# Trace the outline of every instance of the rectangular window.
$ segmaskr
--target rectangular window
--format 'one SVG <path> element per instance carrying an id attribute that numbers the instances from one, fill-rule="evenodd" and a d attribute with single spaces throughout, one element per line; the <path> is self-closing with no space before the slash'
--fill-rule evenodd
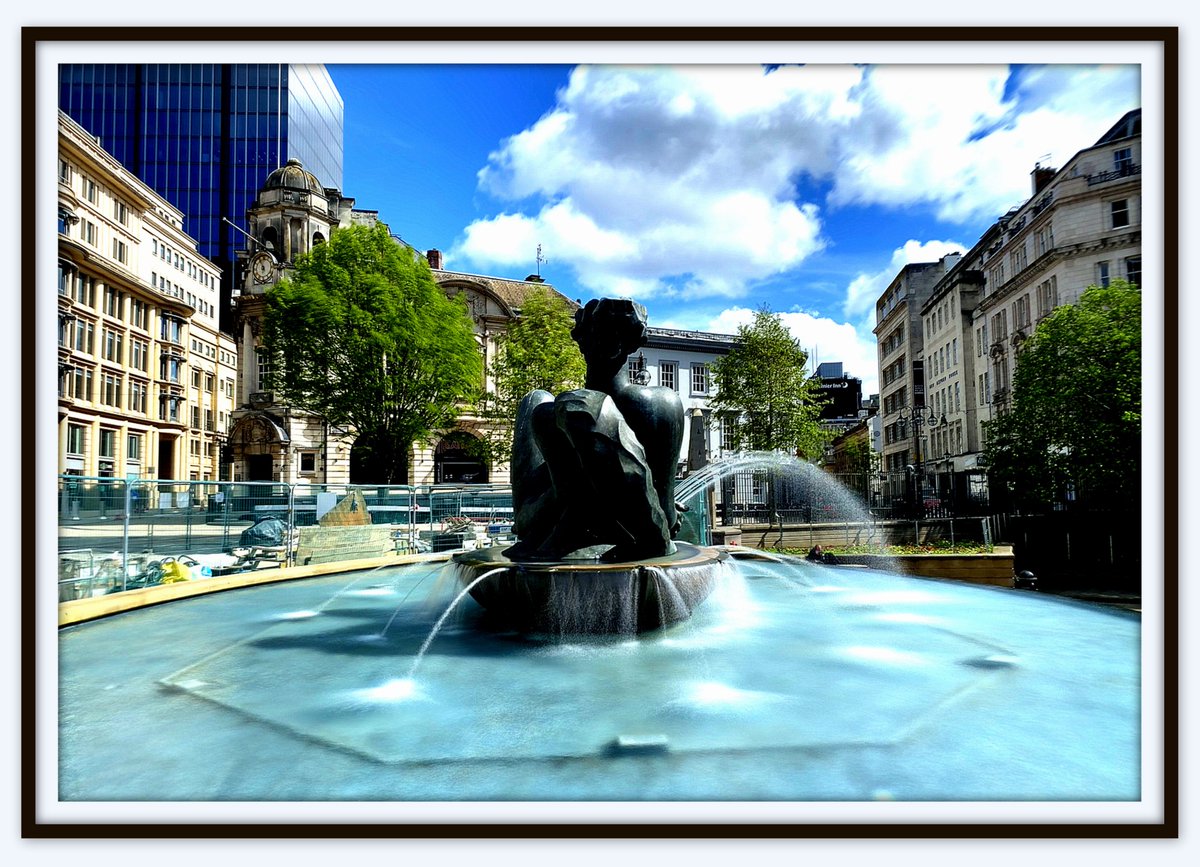
<path id="1" fill-rule="evenodd" d="M 723 453 L 732 451 L 734 447 L 734 419 L 728 415 L 722 415 L 720 418 L 720 446 Z"/>
<path id="2" fill-rule="evenodd" d="M 307 474 L 315 473 L 316 453 L 310 451 L 300 452 L 300 472 Z"/>
<path id="3" fill-rule="evenodd" d="M 1135 257 L 1130 257 L 1125 260 L 1125 265 L 1126 279 L 1131 283 L 1140 287 L 1141 259 L 1139 255 Z"/>
<path id="4" fill-rule="evenodd" d="M 99 433 L 99 449 L 98 453 L 100 457 L 109 458 L 115 458 L 116 431 L 102 428 Z"/>
<path id="5" fill-rule="evenodd" d="M 1023 244 L 1010 252 L 1010 263 L 1012 272 L 1015 276 L 1026 267 L 1027 261 L 1025 246 Z"/>
<path id="6" fill-rule="evenodd" d="M 94 374 L 91 368 L 76 367 L 74 375 L 74 396 L 77 400 L 81 400 L 90 402 L 92 400 L 93 380 Z"/>
<path id="7" fill-rule="evenodd" d="M 67 161 L 60 158 L 59 161 L 59 180 L 69 185 L 71 177 L 71 171 L 69 163 Z"/>
<path id="8" fill-rule="evenodd" d="M 660 386 L 674 391 L 677 387 L 677 362 L 660 362 L 659 371 Z"/>
<path id="9" fill-rule="evenodd" d="M 1028 328 L 1030 323 L 1029 310 L 1029 299 L 1027 295 L 1016 299 L 1013 304 L 1013 327 L 1018 330 Z"/>
<path id="10" fill-rule="evenodd" d="M 147 398 L 148 390 L 146 384 L 131 380 L 130 385 L 130 400 L 128 408 L 130 411 L 142 414 L 146 414 Z"/>
<path id="11" fill-rule="evenodd" d="M 92 203 L 96 202 L 98 194 L 97 186 L 93 180 L 85 178 L 83 184 L 85 198 Z"/>
<path id="12" fill-rule="evenodd" d="M 103 330 L 103 356 L 105 360 L 121 363 L 123 362 L 123 333 L 118 330 L 105 327 Z"/>
<path id="13" fill-rule="evenodd" d="M 131 340 L 130 351 L 130 366 L 145 373 L 148 369 L 148 364 L 149 346 L 147 342 L 139 340 Z"/>
<path id="14" fill-rule="evenodd" d="M 130 324 L 135 327 L 146 330 L 148 325 L 148 305 L 144 301 L 134 298 L 131 300 L 130 309 L 131 315 Z"/>
<path id="15" fill-rule="evenodd" d="M 172 396 L 164 396 L 160 398 L 160 411 L 159 415 L 160 419 L 176 422 L 180 419 L 178 411 L 179 403 L 179 398 Z"/>
<path id="16" fill-rule="evenodd" d="M 989 271 L 989 281 L 992 292 L 996 292 L 1005 281 L 1005 272 L 1003 263 L 1001 263 Z"/>
<path id="17" fill-rule="evenodd" d="M 708 393 L 709 370 L 708 365 L 694 363 L 691 367 L 691 393 L 697 395 L 703 395 Z"/>
<path id="18" fill-rule="evenodd" d="M 191 422 L 191 427 L 194 429 L 200 429 L 200 409 L 196 406 L 191 406 L 190 410 Z"/>
<path id="19" fill-rule="evenodd" d="M 210 373 L 206 373 L 204 377 L 204 391 L 211 393 L 214 388 L 214 376 Z"/>
<path id="20" fill-rule="evenodd" d="M 1039 320 L 1049 314 L 1057 305 L 1056 277 L 1052 276 L 1049 280 L 1044 281 L 1038 285 L 1036 292 L 1038 311 L 1037 310 Z"/>
<path id="21" fill-rule="evenodd" d="M 177 344 L 182 344 L 182 324 L 180 320 L 172 316 L 163 315 L 160 320 L 160 336 L 162 340 Z"/>
<path id="22" fill-rule="evenodd" d="M 75 329 L 75 350 L 89 355 L 94 354 L 94 337 L 95 327 L 93 323 L 89 322 L 77 322 Z"/>
<path id="23" fill-rule="evenodd" d="M 82 425 L 72 424 L 68 424 L 67 428 L 66 445 L 66 452 L 71 455 L 80 456 L 84 454 L 85 446 L 85 429 Z"/>
<path id="24" fill-rule="evenodd" d="M 130 434 L 127 437 L 126 461 L 131 462 L 140 462 L 142 451 L 142 435 Z"/>
<path id="25" fill-rule="evenodd" d="M 266 351 L 261 348 L 255 350 L 257 373 L 257 390 L 261 392 L 269 391 L 271 382 L 271 367 L 269 356 Z"/>
<path id="26" fill-rule="evenodd" d="M 82 236 L 83 240 L 88 244 L 94 247 L 97 245 L 97 240 L 98 234 L 96 225 L 85 219 L 81 221 L 83 227 Z"/>
<path id="27" fill-rule="evenodd" d="M 180 382 L 182 367 L 182 363 L 180 358 L 176 356 L 167 356 L 162 359 L 160 366 L 160 378 L 175 383 Z"/>
<path id="28" fill-rule="evenodd" d="M 114 217 L 121 225 L 127 225 L 128 221 L 128 209 L 124 202 L 118 200 L 114 200 Z"/>
<path id="29" fill-rule="evenodd" d="M 121 406 L 122 376 L 110 373 L 106 373 L 102 375 L 101 386 L 101 403 L 105 405 L 119 408 Z"/>
<path id="30" fill-rule="evenodd" d="M 1111 276 L 1110 275 L 1110 267 L 1109 262 L 1097 262 L 1097 282 L 1099 286 L 1106 287 L 1110 285 Z"/>
<path id="31" fill-rule="evenodd" d="M 193 387 L 198 389 L 200 386 L 200 371 L 197 369 L 193 369 L 191 372 L 191 383 Z"/>
<path id="32" fill-rule="evenodd" d="M 113 238 L 113 258 L 123 264 L 127 264 L 128 260 L 128 247 L 121 239 Z"/>
<path id="33" fill-rule="evenodd" d="M 1052 229 L 1050 223 L 1034 231 L 1034 246 L 1035 258 L 1049 253 L 1053 246 Z"/>
<path id="34" fill-rule="evenodd" d="M 1113 153 L 1114 163 L 1114 170 L 1123 174 L 1128 173 L 1132 167 L 1132 148 L 1117 148 Z"/>
<path id="35" fill-rule="evenodd" d="M 1119 200 L 1111 202 L 1111 221 L 1112 229 L 1126 227 L 1130 225 L 1130 216 L 1128 204 L 1128 200 Z"/>
<path id="36" fill-rule="evenodd" d="M 94 309 L 96 305 L 96 281 L 94 277 L 81 277 L 77 276 L 75 287 L 76 295 L 74 300 L 79 303 Z"/>

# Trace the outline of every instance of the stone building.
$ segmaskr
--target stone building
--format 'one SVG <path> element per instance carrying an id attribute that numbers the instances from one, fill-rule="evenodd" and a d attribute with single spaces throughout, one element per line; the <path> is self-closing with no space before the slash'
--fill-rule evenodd
<path id="1" fill-rule="evenodd" d="M 924 469 L 927 482 L 935 472 L 959 473 L 981 467 L 988 421 L 1011 405 L 1012 378 L 1021 347 L 1039 321 L 1060 305 L 1076 302 L 1088 285 L 1106 285 L 1115 277 L 1141 283 L 1140 109 L 1127 113 L 1092 146 L 1075 154 L 1061 170 L 1036 165 L 1031 175 L 1031 197 L 990 226 L 969 251 L 937 262 L 906 266 L 876 303 L 883 439 L 883 470 Z"/>
<path id="2" fill-rule="evenodd" d="M 981 299 L 972 316 L 973 347 L 980 369 L 976 373 L 976 427 L 981 449 L 985 444 L 984 424 L 994 414 L 1011 406 L 1012 377 L 1022 345 L 1039 321 L 1060 305 L 1075 303 L 1090 285 L 1106 286 L 1116 277 L 1141 285 L 1141 109 L 1127 113 L 1093 145 L 1075 154 L 1061 169 L 1036 166 L 1032 174 L 1032 197 L 1000 219 L 987 236 L 989 242 L 980 256 L 979 266 L 985 277 Z"/>
<path id="3" fill-rule="evenodd" d="M 974 468 L 979 448 L 975 373 L 982 368 L 973 345 L 972 322 L 982 296 L 984 276 L 981 266 L 981 255 L 991 242 L 994 232 L 989 231 L 979 243 L 955 262 L 936 284 L 921 309 L 923 349 L 922 353 L 928 411 L 924 426 L 918 425 L 918 434 L 922 440 L 921 456 L 925 464 L 933 463 L 944 473 Z"/>
<path id="4" fill-rule="evenodd" d="M 678 467 L 680 476 L 692 472 L 705 462 L 715 461 L 730 451 L 731 432 L 728 419 L 714 419 L 710 403 L 713 388 L 711 370 L 713 362 L 732 351 L 737 339 L 735 335 L 676 329 L 657 328 L 650 326 L 646 346 L 627 361 L 630 382 L 666 387 L 678 392 L 684 406 L 685 426 Z"/>
<path id="5" fill-rule="evenodd" d="M 337 189 L 326 187 L 296 159 L 269 174 L 247 215 L 249 231 L 238 257 L 242 276 L 234 300 L 240 361 L 236 405 L 229 441 L 233 480 L 268 481 L 319 485 L 369 484 L 378 480 L 364 476 L 354 457 L 355 431 L 333 427 L 319 414 L 280 402 L 268 386 L 270 372 L 260 339 L 266 291 L 288 272 L 298 256 L 325 240 L 336 227 L 379 222 L 377 212 L 359 209 Z M 439 250 L 425 253 L 435 281 L 450 295 L 465 295 L 485 369 L 495 355 L 497 338 L 520 309 L 529 293 L 539 286 L 554 289 L 537 279 L 518 280 L 446 270 Z M 414 446 L 408 457 L 409 484 L 507 484 L 507 468 L 482 465 L 473 455 L 469 440 L 481 434 L 483 422 L 466 406 L 453 428 Z"/>
<path id="6" fill-rule="evenodd" d="M 909 264 L 897 275 L 876 303 L 876 325 L 874 332 L 877 338 L 881 425 L 883 433 L 881 470 L 894 474 L 918 463 L 919 429 L 927 416 L 924 359 L 924 333 L 921 311 L 939 281 L 957 262 L 957 256 L 950 255 L 937 262 Z"/>
<path id="7" fill-rule="evenodd" d="M 579 306 L 535 275 L 519 280 L 444 269 L 444 258 L 439 250 L 431 249 L 425 255 L 435 280 L 450 297 L 463 295 L 475 330 L 475 338 L 483 358 L 483 370 L 488 371 L 496 356 L 498 339 L 513 319 L 518 317 L 528 295 L 541 288 L 556 294 L 573 309 Z M 416 444 L 410 457 L 410 478 L 414 484 L 478 484 L 487 483 L 505 485 L 511 482 L 507 465 L 486 465 L 472 455 L 471 440 L 483 436 L 488 422 L 481 419 L 469 408 L 465 407 L 454 428 L 444 432 L 432 442 Z M 494 384 L 489 381 L 485 384 L 490 389 Z"/>
<path id="8" fill-rule="evenodd" d="M 343 197 L 338 189 L 327 188 L 295 158 L 268 174 L 247 214 L 247 243 L 236 253 L 241 281 L 233 293 L 235 333 L 238 346 L 236 404 L 229 436 L 231 473 L 233 481 L 271 481 L 316 484 L 347 484 L 350 480 L 350 456 L 354 433 L 334 428 L 319 414 L 277 401 L 269 386 L 270 366 L 262 344 L 262 323 L 266 305 L 266 292 L 294 266 L 295 259 L 326 239 L 336 226 L 375 219 L 372 212 L 354 212 L 353 200 Z"/>
<path id="9" fill-rule="evenodd" d="M 60 111 L 58 129 L 58 357 L 59 473 L 83 477 L 218 480 L 226 422 L 234 406 L 236 347 L 218 328 L 220 271 L 197 251 L 196 241 L 185 232 L 183 214 L 128 171 L 77 123 Z"/>

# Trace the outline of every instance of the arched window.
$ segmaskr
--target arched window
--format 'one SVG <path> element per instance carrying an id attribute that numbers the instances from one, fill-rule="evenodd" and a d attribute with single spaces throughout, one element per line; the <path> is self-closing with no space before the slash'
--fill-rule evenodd
<path id="1" fill-rule="evenodd" d="M 446 435 L 436 446 L 434 455 L 435 469 L 435 483 L 484 484 L 488 483 L 488 466 L 481 460 L 479 439 L 467 431 L 457 430 Z"/>
<path id="2" fill-rule="evenodd" d="M 272 226 L 268 226 L 261 232 L 261 241 L 268 250 L 279 251 L 279 243 L 278 234 L 276 228 Z"/>

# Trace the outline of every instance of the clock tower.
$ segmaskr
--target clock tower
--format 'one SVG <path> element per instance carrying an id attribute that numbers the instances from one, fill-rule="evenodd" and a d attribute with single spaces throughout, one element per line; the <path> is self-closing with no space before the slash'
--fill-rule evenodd
<path id="1" fill-rule="evenodd" d="M 249 229 L 243 249 L 237 252 L 238 274 L 233 297 L 235 333 L 239 346 L 237 407 L 230 436 L 234 480 L 320 483 L 339 480 L 348 470 L 339 471 L 329 460 L 339 442 L 322 418 L 310 412 L 279 403 L 270 387 L 270 364 L 262 345 L 262 326 L 268 290 L 293 269 L 296 258 L 326 240 L 334 228 L 350 221 L 354 200 L 343 197 L 338 189 L 327 188 L 297 160 L 291 159 L 267 177 L 246 215 Z"/>

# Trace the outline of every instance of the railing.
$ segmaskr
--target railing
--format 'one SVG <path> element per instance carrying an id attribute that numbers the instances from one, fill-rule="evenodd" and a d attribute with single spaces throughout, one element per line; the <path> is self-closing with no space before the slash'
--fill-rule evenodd
<path id="1" fill-rule="evenodd" d="M 268 482 L 210 482 L 82 477 L 69 475 L 58 477 L 60 601 L 116 592 L 172 581 L 298 564 L 298 553 L 317 563 L 360 558 L 368 550 L 378 555 L 472 548 L 511 540 L 512 500 L 509 487 L 491 486 L 305 485 Z M 349 527 L 317 531 L 318 520 L 350 497 L 366 506 L 366 520 L 357 515 Z M 330 535 L 355 539 L 355 545 L 332 544 Z"/>
<path id="2" fill-rule="evenodd" d="M 717 513 L 724 525 L 759 523 L 840 523 L 845 521 L 934 519 L 987 516 L 990 509 L 989 494 L 985 475 L 979 471 L 948 471 L 931 461 L 922 470 L 863 473 L 794 474 L 786 471 L 752 470 L 736 473 L 722 480 Z M 829 478 L 839 484 L 830 486 Z"/>
<path id="3" fill-rule="evenodd" d="M 1129 165 L 1118 169 L 1087 176 L 1087 180 L 1088 186 L 1092 186 L 1109 181 L 1141 174 L 1141 165 Z"/>
<path id="4" fill-rule="evenodd" d="M 130 590 L 172 581 L 195 580 L 237 572 L 410 553 L 456 550 L 512 543 L 512 490 L 506 486 L 476 485 L 314 485 L 267 482 L 211 482 L 66 476 L 58 477 L 59 598 L 63 601 Z M 723 525 L 802 523 L 815 524 L 854 521 L 931 521 L 988 515 L 989 501 L 985 474 L 978 472 L 940 472 L 932 461 L 922 471 L 828 474 L 812 466 L 799 475 L 756 468 L 735 472 L 711 484 L 702 494 L 713 499 L 712 514 Z M 709 508 L 698 499 L 691 504 L 689 539 L 705 543 Z"/>

